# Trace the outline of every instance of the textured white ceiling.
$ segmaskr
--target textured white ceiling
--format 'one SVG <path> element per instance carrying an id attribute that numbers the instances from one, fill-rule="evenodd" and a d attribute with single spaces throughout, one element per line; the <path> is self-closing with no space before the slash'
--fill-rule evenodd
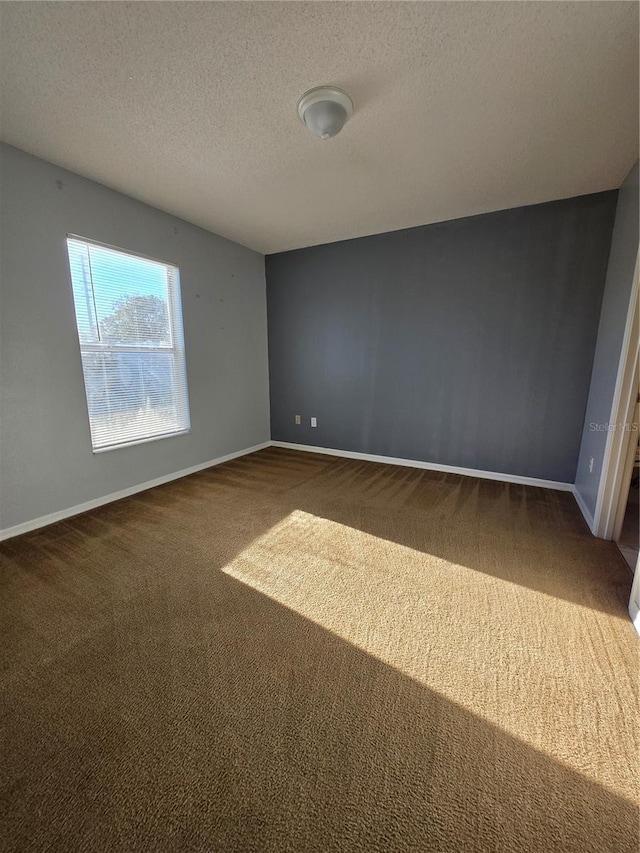
<path id="1" fill-rule="evenodd" d="M 11 144 L 260 251 L 268 253 L 618 187 L 638 155 L 638 3 L 628 2 L 175 2 L 1 3 L 2 138 Z M 355 104 L 355 114 L 338 138 L 323 142 L 311 136 L 296 116 L 296 102 L 305 89 L 327 82 L 348 90 Z"/>

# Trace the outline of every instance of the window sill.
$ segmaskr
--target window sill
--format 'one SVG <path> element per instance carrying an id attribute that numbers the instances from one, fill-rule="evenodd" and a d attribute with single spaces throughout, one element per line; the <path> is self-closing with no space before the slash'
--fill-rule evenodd
<path id="1" fill-rule="evenodd" d="M 119 443 L 102 447 L 94 448 L 92 451 L 94 455 L 121 449 L 149 443 L 163 439 L 189 434 L 191 433 L 191 428 L 157 435 L 126 442 Z"/>

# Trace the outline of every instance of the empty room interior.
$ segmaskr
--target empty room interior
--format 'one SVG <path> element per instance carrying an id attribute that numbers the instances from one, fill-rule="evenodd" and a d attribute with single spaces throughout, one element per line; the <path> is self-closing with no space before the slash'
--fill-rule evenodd
<path id="1" fill-rule="evenodd" d="M 635 2 L 302 2 L 0 2 L 0 733 L 0 850 L 15 853 L 551 853 L 638 853 L 640 838 L 640 573 L 638 567 L 639 4 Z"/>

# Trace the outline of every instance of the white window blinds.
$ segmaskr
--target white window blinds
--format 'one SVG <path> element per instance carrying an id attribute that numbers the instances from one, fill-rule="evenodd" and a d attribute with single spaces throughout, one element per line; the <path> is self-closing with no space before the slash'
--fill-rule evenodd
<path id="1" fill-rule="evenodd" d="M 186 432 L 190 427 L 183 330 L 178 267 L 130 254 L 70 235 L 67 244 L 93 449 L 99 451 Z"/>

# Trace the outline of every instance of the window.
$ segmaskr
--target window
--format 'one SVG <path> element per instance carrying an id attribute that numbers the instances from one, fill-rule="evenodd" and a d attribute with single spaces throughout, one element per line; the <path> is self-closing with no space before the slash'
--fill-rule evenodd
<path id="1" fill-rule="evenodd" d="M 67 244 L 92 441 L 94 452 L 187 432 L 190 426 L 178 267 L 128 253 L 69 235 Z"/>

